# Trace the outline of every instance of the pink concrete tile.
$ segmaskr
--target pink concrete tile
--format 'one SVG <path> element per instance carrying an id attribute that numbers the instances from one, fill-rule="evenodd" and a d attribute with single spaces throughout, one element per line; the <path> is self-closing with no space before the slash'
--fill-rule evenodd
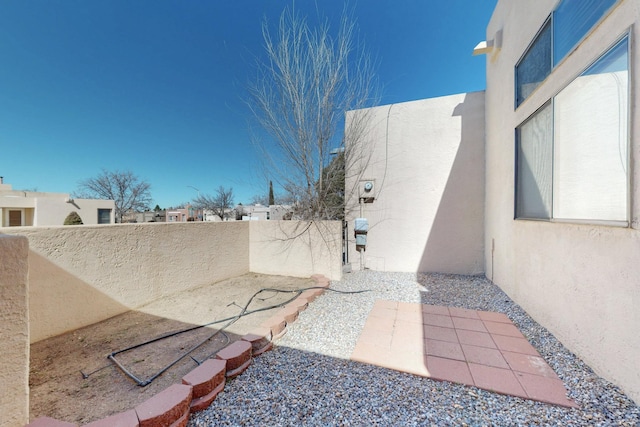
<path id="1" fill-rule="evenodd" d="M 422 340 L 424 336 L 423 331 L 423 327 L 422 323 L 417 323 L 408 321 L 404 321 L 396 320 L 393 334 L 405 336 L 412 339 Z"/>
<path id="2" fill-rule="evenodd" d="M 456 329 L 461 329 L 482 332 L 488 332 L 484 325 L 482 321 L 478 319 L 465 318 L 457 317 L 452 317 L 452 320 Z"/>
<path id="3" fill-rule="evenodd" d="M 512 324 L 501 323 L 499 322 L 483 321 L 484 325 L 489 333 L 499 335 L 504 335 L 514 337 L 523 338 L 523 336 L 519 330 Z"/>
<path id="4" fill-rule="evenodd" d="M 469 369 L 473 378 L 475 385 L 480 388 L 500 393 L 526 398 L 527 394 L 512 371 L 508 369 L 503 369 L 490 366 L 469 363 Z"/>
<path id="5" fill-rule="evenodd" d="M 396 321 L 409 322 L 423 324 L 423 315 L 422 311 L 408 310 L 410 311 L 399 309 L 396 315 Z"/>
<path id="6" fill-rule="evenodd" d="M 506 315 L 505 314 L 496 312 L 478 311 L 477 313 L 480 319 L 489 321 L 512 324 L 512 322 L 510 318 Z"/>
<path id="7" fill-rule="evenodd" d="M 457 317 L 473 319 L 481 319 L 478 315 L 477 311 L 473 310 L 455 307 L 448 307 L 449 312 L 452 317 Z"/>
<path id="8" fill-rule="evenodd" d="M 369 314 L 369 316 L 374 317 L 379 317 L 384 319 L 388 319 L 395 320 L 396 316 L 397 310 L 393 310 L 388 308 L 380 307 L 374 307 Z"/>
<path id="9" fill-rule="evenodd" d="M 434 379 L 450 381 L 470 385 L 474 384 L 472 377 L 466 362 L 432 356 L 427 356 L 427 367 L 430 377 Z"/>
<path id="10" fill-rule="evenodd" d="M 553 371 L 542 357 L 519 353 L 516 353 L 503 351 L 502 354 L 513 371 L 515 371 L 552 378 L 558 378 L 554 371 Z"/>
<path id="11" fill-rule="evenodd" d="M 369 316 L 364 326 L 365 329 L 370 329 L 375 330 L 381 332 L 390 332 L 394 330 L 395 319 L 391 318 L 381 317 Z"/>
<path id="12" fill-rule="evenodd" d="M 495 334 L 497 335 L 492 335 L 492 339 L 500 350 L 525 354 L 536 356 L 540 356 L 538 352 L 524 337 L 514 337 L 503 335 L 499 335 Z"/>
<path id="13" fill-rule="evenodd" d="M 458 329 L 456 331 L 460 344 L 466 344 L 489 348 L 497 348 L 490 334 L 482 332 L 473 331 Z"/>
<path id="14" fill-rule="evenodd" d="M 351 356 L 351 360 L 363 363 L 365 363 L 390 369 L 401 370 L 399 362 L 397 360 L 390 351 L 371 351 L 371 349 L 357 344 Z"/>
<path id="15" fill-rule="evenodd" d="M 398 302 L 398 311 L 404 311 L 421 313 L 422 311 L 422 304 L 418 303 L 400 302 Z"/>
<path id="16" fill-rule="evenodd" d="M 382 362 L 389 359 L 391 356 L 391 351 L 387 348 L 382 348 L 372 343 L 368 342 L 358 341 L 351 355 L 351 360 L 377 365 Z"/>
<path id="17" fill-rule="evenodd" d="M 426 338 L 457 343 L 458 343 L 458 338 L 455 329 L 449 328 L 440 327 L 436 326 L 424 325 L 423 328 L 423 334 L 424 338 Z"/>
<path id="18" fill-rule="evenodd" d="M 467 361 L 473 363 L 506 369 L 509 369 L 509 366 L 498 349 L 494 349 L 463 344 L 462 348 Z"/>
<path id="19" fill-rule="evenodd" d="M 445 306 L 426 305 L 422 305 L 422 312 L 426 314 L 432 314 L 439 315 L 450 316 L 449 309 Z"/>
<path id="20" fill-rule="evenodd" d="M 425 344 L 426 354 L 428 355 L 457 360 L 465 361 L 465 357 L 460 344 L 451 342 L 435 340 L 431 339 L 426 339 Z"/>
<path id="21" fill-rule="evenodd" d="M 374 308 L 384 308 L 388 309 L 397 310 L 398 306 L 398 302 L 397 301 L 383 300 L 376 300 L 374 304 Z"/>
<path id="22" fill-rule="evenodd" d="M 390 348 L 391 343 L 393 335 L 392 331 L 386 332 L 382 332 L 372 329 L 368 329 L 364 328 L 359 337 L 358 342 L 365 342 L 378 347 L 386 349 Z"/>
<path id="23" fill-rule="evenodd" d="M 429 372 L 427 368 L 424 354 L 422 353 L 393 353 L 390 363 L 394 365 L 393 369 L 399 370 L 400 371 L 422 376 L 429 377 Z"/>
<path id="24" fill-rule="evenodd" d="M 422 323 L 426 325 L 438 326 L 442 327 L 453 328 L 454 326 L 453 322 L 450 316 L 439 315 L 435 314 L 423 313 L 422 316 Z"/>
<path id="25" fill-rule="evenodd" d="M 399 334 L 394 334 L 392 338 L 390 348 L 393 353 L 405 353 L 418 354 L 422 355 L 424 352 L 424 343 L 422 337 L 418 338 L 417 339 L 409 335 Z"/>
<path id="26" fill-rule="evenodd" d="M 517 372 L 515 375 L 527 394 L 529 398 L 540 401 L 557 405 L 571 407 L 579 407 L 576 403 L 567 398 L 566 394 L 566 390 L 561 380 L 557 379 Z"/>

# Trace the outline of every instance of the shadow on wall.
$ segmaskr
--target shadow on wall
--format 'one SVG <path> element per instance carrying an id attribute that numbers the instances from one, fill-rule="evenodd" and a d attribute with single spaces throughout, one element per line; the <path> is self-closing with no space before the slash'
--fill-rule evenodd
<path id="1" fill-rule="evenodd" d="M 458 104 L 451 115 L 461 117 L 461 140 L 425 247 L 419 265 L 419 271 L 467 274 L 480 274 L 484 272 L 483 264 L 485 163 L 484 146 L 485 125 L 484 108 L 485 92 L 474 92 L 466 95 L 463 103 Z"/>
<path id="2" fill-rule="evenodd" d="M 29 250 L 29 318 L 31 343 L 86 325 L 92 324 L 127 311 L 130 309 L 116 301 L 94 287 L 55 264 L 33 250 Z"/>

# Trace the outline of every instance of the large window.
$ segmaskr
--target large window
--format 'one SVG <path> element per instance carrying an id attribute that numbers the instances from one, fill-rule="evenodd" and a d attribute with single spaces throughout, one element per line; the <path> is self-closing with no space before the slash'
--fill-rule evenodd
<path id="1" fill-rule="evenodd" d="M 562 0 L 558 6 L 545 23 L 516 66 L 516 107 L 520 105 L 540 84 L 551 72 L 553 67 L 557 65 L 588 33 L 595 25 L 618 0 Z"/>
<path id="2" fill-rule="evenodd" d="M 628 37 L 625 37 L 523 124 L 517 130 L 516 218 L 628 222 L 628 98 L 629 94 Z"/>

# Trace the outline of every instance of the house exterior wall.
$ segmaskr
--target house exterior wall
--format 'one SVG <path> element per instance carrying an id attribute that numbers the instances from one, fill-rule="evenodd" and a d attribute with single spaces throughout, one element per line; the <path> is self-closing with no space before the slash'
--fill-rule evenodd
<path id="1" fill-rule="evenodd" d="M 484 156 L 484 92 L 475 92 L 369 108 L 368 129 L 362 143 L 365 148 L 364 157 L 370 156 L 363 171 L 349 171 L 346 178 L 347 212 L 350 238 L 349 259 L 354 269 L 361 269 L 360 256 L 356 251 L 353 233 L 354 219 L 362 215 L 368 220 L 369 230 L 363 259 L 365 268 L 381 271 L 435 272 L 466 274 L 483 274 Z M 374 202 L 359 206 L 360 187 L 365 180 L 374 182 Z M 347 117 L 347 130 L 352 119 L 357 112 L 348 112 Z M 347 153 L 353 152 L 353 148 L 347 147 Z"/>
<path id="2" fill-rule="evenodd" d="M 0 340 L 2 347 L 0 354 L 0 426 L 22 426 L 29 422 L 29 362 L 28 285 L 28 240 L 22 237 L 0 235 L 0 293 Z"/>
<path id="3" fill-rule="evenodd" d="M 608 15 L 518 108 L 514 110 L 514 66 L 558 2 L 554 0 L 499 0 L 487 29 L 487 40 L 493 39 L 498 31 L 502 29 L 502 48 L 487 55 L 486 124 L 486 170 L 485 263 L 486 275 L 531 315 L 602 376 L 621 386 L 629 396 L 640 402 L 640 335 L 636 332 L 640 324 L 640 288 L 637 283 L 640 272 L 640 170 L 633 161 L 640 158 L 640 139 L 634 130 L 640 125 L 639 94 L 637 85 L 640 80 L 640 56 L 634 46 L 640 38 L 640 4 L 633 0 L 621 0 Z M 631 141 L 630 194 L 630 227 L 624 227 L 539 221 L 514 220 L 515 129 L 548 100 L 564 88 L 630 28 L 631 35 L 630 77 L 631 81 L 630 116 Z"/>
<path id="4" fill-rule="evenodd" d="M 69 213 L 76 211 L 80 216 L 84 225 L 98 225 L 98 209 L 111 209 L 111 223 L 115 223 L 115 202 L 111 200 L 89 199 L 72 199 L 69 194 L 21 191 L 12 190 L 10 184 L 1 184 L 0 189 L 0 227 L 5 227 L 9 225 L 9 210 L 18 210 L 22 211 L 22 222 L 24 226 L 52 226 L 63 225 L 65 219 Z"/>

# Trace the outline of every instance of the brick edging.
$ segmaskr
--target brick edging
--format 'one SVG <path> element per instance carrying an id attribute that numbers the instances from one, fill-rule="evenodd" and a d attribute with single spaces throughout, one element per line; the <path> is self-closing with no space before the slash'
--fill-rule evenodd
<path id="1" fill-rule="evenodd" d="M 282 308 L 262 325 L 216 353 L 215 359 L 208 359 L 183 377 L 182 384 L 173 384 L 134 408 L 84 425 L 90 427 L 185 427 L 188 423 L 190 413 L 206 409 L 225 387 L 226 379 L 239 375 L 247 369 L 253 358 L 273 348 L 273 342 L 285 334 L 287 330 L 287 325 L 293 323 L 312 301 L 329 287 L 330 281 L 324 275 L 316 274 L 311 276 L 319 289 L 312 289 L 305 291 L 293 301 Z M 77 425 L 47 417 L 38 417 L 24 427 L 77 427 Z"/>

